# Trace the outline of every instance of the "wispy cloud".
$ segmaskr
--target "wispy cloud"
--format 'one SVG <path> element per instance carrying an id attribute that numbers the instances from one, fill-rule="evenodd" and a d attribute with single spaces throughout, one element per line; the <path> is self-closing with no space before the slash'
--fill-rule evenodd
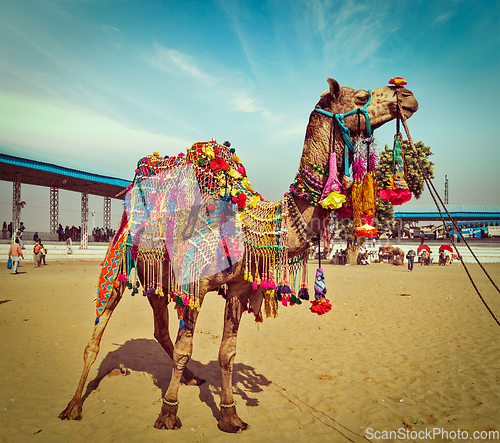
<path id="1" fill-rule="evenodd" d="M 229 73 L 222 70 L 223 73 L 217 76 L 213 74 L 206 74 L 210 69 L 204 67 L 204 61 L 196 61 L 195 57 L 183 53 L 173 48 L 168 48 L 163 46 L 154 40 L 154 54 L 145 54 L 145 59 L 152 65 L 161 70 L 170 73 L 178 75 L 188 75 L 204 82 L 213 87 L 209 94 L 213 94 L 219 102 L 225 102 L 237 111 L 248 113 L 258 113 L 267 120 L 280 121 L 280 118 L 259 104 L 259 100 L 251 92 L 251 88 L 247 86 L 250 82 L 236 73 Z"/>
<path id="2" fill-rule="evenodd" d="M 109 34 L 116 33 L 116 32 L 121 33 L 123 32 L 119 29 L 115 27 L 109 25 L 103 24 L 101 26 L 101 30 L 102 29 Z"/>
<path id="3" fill-rule="evenodd" d="M 194 57 L 182 53 L 176 49 L 164 47 L 156 41 L 154 41 L 154 54 L 147 54 L 145 57 L 150 64 L 161 70 L 171 73 L 182 75 L 188 74 L 190 76 L 194 77 L 207 83 L 212 84 L 213 80 L 209 75 L 205 73 L 203 68 L 199 66 Z"/>
<path id="4" fill-rule="evenodd" d="M 281 117 L 269 111 L 263 107 L 259 105 L 258 100 L 248 95 L 244 92 L 240 92 L 233 98 L 232 102 L 235 107 L 237 111 L 248 113 L 259 113 L 264 119 L 278 123 L 283 119 Z"/>
<path id="5" fill-rule="evenodd" d="M 440 15 L 431 23 L 431 27 L 438 23 L 447 21 L 453 16 L 453 12 L 449 12 Z"/>

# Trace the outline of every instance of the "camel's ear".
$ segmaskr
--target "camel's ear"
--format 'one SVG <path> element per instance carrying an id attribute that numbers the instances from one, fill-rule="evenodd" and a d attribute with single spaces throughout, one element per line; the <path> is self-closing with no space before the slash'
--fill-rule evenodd
<path id="1" fill-rule="evenodd" d="M 331 78 L 328 78 L 327 81 L 329 85 L 330 93 L 333 99 L 333 101 L 338 101 L 341 95 L 341 89 L 339 83 L 335 80 Z"/>

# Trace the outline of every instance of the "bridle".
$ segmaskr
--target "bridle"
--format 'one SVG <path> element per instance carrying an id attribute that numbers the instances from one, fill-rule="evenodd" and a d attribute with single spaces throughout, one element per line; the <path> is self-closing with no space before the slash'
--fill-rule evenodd
<path id="1" fill-rule="evenodd" d="M 360 114 L 363 114 L 365 118 L 366 133 L 367 137 L 371 137 L 372 133 L 370 119 L 369 115 L 366 109 L 370 103 L 372 98 L 372 89 L 368 90 L 369 98 L 366 104 L 361 108 L 354 109 L 343 114 L 334 114 L 319 108 L 315 108 L 314 111 L 327 116 L 334 118 L 337 123 L 338 123 L 345 145 L 348 149 L 345 150 L 344 174 L 349 177 L 348 150 L 353 151 L 354 147 L 350 137 L 350 131 L 345 124 L 344 119 L 348 116 L 358 114 L 358 119 Z M 334 133 L 335 122 L 332 122 L 333 127 L 331 132 Z"/>

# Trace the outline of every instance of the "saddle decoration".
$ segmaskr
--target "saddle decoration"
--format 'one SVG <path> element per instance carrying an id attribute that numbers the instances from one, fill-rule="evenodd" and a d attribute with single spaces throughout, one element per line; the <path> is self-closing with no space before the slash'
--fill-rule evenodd
<path id="1" fill-rule="evenodd" d="M 276 203 L 265 202 L 252 188 L 244 167 L 228 141 L 221 145 L 212 141 L 195 143 L 186 152 L 170 157 L 162 157 L 156 152 L 139 160 L 135 177 L 126 194 L 124 216 L 119 231 L 109 246 L 99 284 L 97 303 L 97 320 L 104 310 L 113 286 L 123 282 L 134 294 L 138 292 L 139 282 L 132 283 L 133 269 L 137 281 L 137 262 L 142 262 L 144 279 L 143 296 L 164 295 L 164 289 L 176 304 L 181 328 L 184 324 L 183 318 L 188 309 L 200 309 L 199 280 L 222 271 L 232 273 L 234 264 L 244 258 L 245 279 L 252 282 L 255 290 L 259 286 L 265 295 L 267 315 L 276 315 L 278 300 L 284 305 L 302 303 L 295 291 L 295 276 L 294 265 L 289 263 L 287 254 L 288 212 L 287 197 Z M 306 279 L 307 274 L 304 270 L 299 296 L 307 296 Z M 307 269 L 306 258 L 300 258 L 303 269 Z M 289 281 L 293 277 L 292 289 Z"/>

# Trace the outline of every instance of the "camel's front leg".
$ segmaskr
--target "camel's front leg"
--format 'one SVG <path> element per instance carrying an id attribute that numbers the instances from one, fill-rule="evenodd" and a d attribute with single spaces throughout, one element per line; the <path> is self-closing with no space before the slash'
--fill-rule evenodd
<path id="1" fill-rule="evenodd" d="M 174 346 L 170 338 L 169 329 L 168 298 L 167 296 L 160 297 L 157 295 L 151 295 L 148 299 L 153 310 L 154 318 L 154 336 L 173 361 Z M 183 371 L 183 377 L 184 375 L 186 385 L 197 386 L 204 384 L 205 380 L 195 376 L 186 366 Z M 162 288 L 166 293 L 166 287 Z"/>
<path id="2" fill-rule="evenodd" d="M 68 404 L 66 408 L 59 416 L 60 419 L 81 420 L 82 416 L 82 394 L 91 366 L 95 361 L 99 351 L 101 338 L 112 314 L 121 298 L 126 285 L 122 284 L 118 288 L 114 288 L 107 305 L 98 322 L 95 326 L 92 336 L 85 349 L 84 354 L 84 368 L 75 394 L 72 399 Z"/>
<path id="3" fill-rule="evenodd" d="M 178 393 L 181 377 L 192 354 L 193 346 L 193 336 L 196 322 L 198 315 L 198 311 L 194 309 L 188 309 L 184 317 L 184 327 L 179 330 L 173 353 L 173 366 L 172 377 L 167 391 L 165 396 L 160 414 L 154 425 L 157 429 L 178 429 L 183 425 L 177 414 L 179 404 L 178 399 Z M 200 305 L 201 307 L 204 295 L 200 294 Z"/>
<path id="4" fill-rule="evenodd" d="M 244 308 L 244 304 L 241 300 L 235 293 L 231 291 L 226 301 L 224 323 L 224 330 L 221 344 L 219 352 L 219 363 L 221 367 L 222 379 L 222 384 L 220 404 L 221 410 L 221 419 L 218 423 L 218 428 L 223 431 L 231 433 L 240 432 L 248 428 L 248 424 L 242 421 L 237 414 L 232 388 L 232 377 L 233 363 L 236 352 L 237 333 Z"/>

